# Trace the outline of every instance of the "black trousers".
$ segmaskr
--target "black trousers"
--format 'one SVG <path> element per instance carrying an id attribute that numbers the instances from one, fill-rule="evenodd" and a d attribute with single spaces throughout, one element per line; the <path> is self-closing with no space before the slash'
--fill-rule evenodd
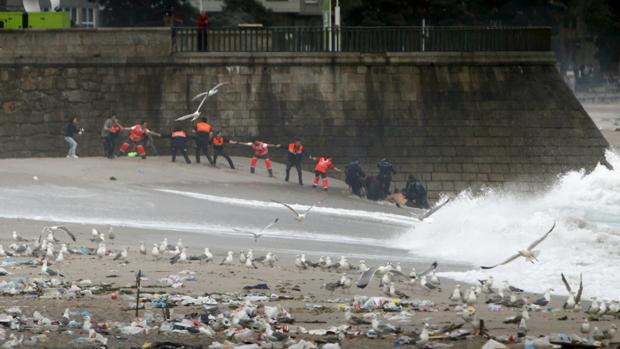
<path id="1" fill-rule="evenodd" d="M 293 160 L 289 159 L 287 163 L 286 170 L 286 174 L 285 181 L 289 181 L 289 177 L 291 168 L 295 166 L 296 172 L 297 170 L 298 176 L 299 184 L 303 184 L 302 175 L 301 165 L 301 161 L 297 160 Z"/>
<path id="2" fill-rule="evenodd" d="M 215 165 L 217 161 L 218 156 L 222 156 L 223 157 L 227 160 L 229 165 L 231 169 L 235 169 L 234 165 L 231 158 L 225 153 L 224 149 L 214 149 L 213 164 Z"/>
<path id="3" fill-rule="evenodd" d="M 361 191 L 363 187 L 363 179 L 360 177 L 356 177 L 358 178 L 353 178 L 347 179 L 347 184 L 349 184 L 351 188 L 353 194 L 359 196 L 359 197 L 363 196 Z"/>
<path id="4" fill-rule="evenodd" d="M 173 143 L 172 146 L 172 162 L 175 162 L 176 158 L 177 152 L 180 152 L 183 156 L 187 164 L 190 164 L 191 162 L 188 155 L 185 144 L 180 144 L 182 143 L 177 144 Z"/>
<path id="5" fill-rule="evenodd" d="M 197 164 L 201 162 L 200 161 L 201 154 L 204 154 L 207 159 L 211 165 L 214 165 L 214 162 L 212 158 L 209 153 L 209 137 L 197 136 L 195 140 L 196 146 L 196 153 L 195 155 Z"/>
<path id="6" fill-rule="evenodd" d="M 199 51 L 203 52 L 208 50 L 208 48 L 207 35 L 206 30 L 198 30 L 197 37 L 197 43 L 198 51 Z"/>
<path id="7" fill-rule="evenodd" d="M 105 156 L 111 159 L 113 159 L 115 154 L 114 155 L 114 151 L 116 146 L 116 140 L 117 136 L 114 134 L 110 134 L 104 137 L 103 136 L 104 156 Z"/>

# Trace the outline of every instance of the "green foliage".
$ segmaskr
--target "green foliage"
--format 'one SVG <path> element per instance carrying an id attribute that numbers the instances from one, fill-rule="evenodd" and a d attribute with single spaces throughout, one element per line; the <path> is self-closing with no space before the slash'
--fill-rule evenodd
<path id="1" fill-rule="evenodd" d="M 220 13 L 213 15 L 211 22 L 214 26 L 233 27 L 243 23 L 260 24 L 264 26 L 282 25 L 282 16 L 281 16 L 266 8 L 263 4 L 256 0 L 224 0 L 223 11 Z"/>
<path id="2" fill-rule="evenodd" d="M 194 22 L 194 19 L 197 14 L 195 9 L 191 5 L 188 0 L 89 0 L 97 3 L 103 8 L 102 13 L 102 18 L 105 26 L 162 26 L 164 13 L 172 7 L 174 11 L 176 18 L 181 20 L 185 24 L 189 25 Z"/>

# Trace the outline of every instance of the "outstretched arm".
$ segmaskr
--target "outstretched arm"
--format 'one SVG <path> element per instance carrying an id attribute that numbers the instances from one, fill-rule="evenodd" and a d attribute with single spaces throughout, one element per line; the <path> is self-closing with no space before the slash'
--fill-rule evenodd
<path id="1" fill-rule="evenodd" d="M 156 136 L 161 137 L 163 136 L 159 133 L 149 130 L 147 130 L 147 133 L 150 135 L 154 135 Z"/>

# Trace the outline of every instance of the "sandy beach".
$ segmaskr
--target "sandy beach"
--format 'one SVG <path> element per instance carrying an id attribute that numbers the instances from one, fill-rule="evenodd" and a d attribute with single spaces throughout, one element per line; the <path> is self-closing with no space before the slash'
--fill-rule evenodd
<path id="1" fill-rule="evenodd" d="M 407 251 L 380 242 L 406 233 L 413 221 L 409 212 L 388 204 L 374 203 L 352 198 L 346 191 L 344 183 L 334 180 L 331 190 L 326 193 L 282 181 L 283 165 L 275 164 L 276 178 L 269 178 L 260 168 L 256 175 L 250 175 L 244 158 L 235 158 L 239 170 L 215 169 L 202 165 L 170 164 L 167 158 L 105 160 L 97 157 L 77 160 L 61 159 L 0 160 L 3 196 L 0 243 L 9 251 L 12 230 L 28 240 L 36 239 L 44 226 L 63 224 L 76 234 L 77 241 L 72 243 L 63 232 L 56 232 L 56 253 L 63 242 L 71 249 L 97 249 L 97 242 L 89 241 L 93 227 L 106 234 L 113 226 L 114 240 L 106 239 L 107 256 L 67 254 L 62 262 L 53 262 L 51 269 L 62 272 L 63 278 L 41 275 L 40 258 L 20 257 L 5 259 L 4 268 L 11 274 L 0 277 L 2 282 L 25 278 L 62 280 L 60 284 L 46 285 L 33 294 L 2 295 L 0 305 L 5 313 L 15 306 L 21 309 L 23 326 L 18 330 L 5 328 L 5 337 L 14 334 L 25 338 L 24 347 L 32 336 L 46 335 L 45 342 L 31 343 L 35 347 L 55 348 L 101 346 L 96 340 L 75 340 L 89 334 L 83 329 L 31 321 L 36 310 L 45 318 L 61 321 L 64 309 L 69 309 L 71 320 L 81 324 L 89 313 L 94 328 L 103 335 L 109 348 L 154 347 L 162 341 L 206 348 L 214 342 L 254 342 L 269 348 L 286 348 L 302 339 L 316 343 L 337 342 L 343 348 L 391 348 L 400 336 L 416 338 L 427 323 L 433 327 L 446 325 L 459 319 L 456 309 L 460 304 L 449 299 L 456 282 L 441 277 L 441 292 L 422 289 L 420 284 L 394 278 L 396 288 L 410 299 L 386 296 L 379 285 L 380 277 L 375 278 L 365 290 L 354 287 L 360 272 L 352 269 L 331 271 L 318 268 L 299 269 L 295 267 L 295 256 L 302 252 L 315 263 L 320 256 L 346 256 L 351 265 L 358 266 L 361 258 L 370 266 L 399 263 L 406 276 L 414 266 L 419 273 L 433 261 L 412 255 Z M 170 310 L 170 320 L 192 319 L 194 329 L 170 331 L 163 325 L 162 310 L 152 306 L 162 293 L 174 296 L 208 297 L 217 304 L 217 313 L 233 313 L 246 302 L 256 305 L 283 306 L 294 320 L 272 322 L 273 329 L 283 332 L 289 340 L 268 340 L 261 328 L 254 328 L 243 341 L 226 329 L 191 333 L 201 326 L 202 304 L 174 305 Z M 536 337 L 560 333 L 578 335 L 584 313 L 562 310 L 565 297 L 553 297 L 550 304 L 528 314 L 528 336 Z M 489 295 L 482 293 L 471 307 L 493 337 L 516 336 L 518 324 L 503 324 L 505 317 L 520 314 L 521 308 L 491 308 L 484 302 Z M 213 262 L 192 261 L 170 264 L 171 253 L 155 259 L 150 250 L 165 238 L 174 246 L 180 238 L 189 256 L 199 256 L 207 246 L 215 254 Z M 373 338 L 366 336 L 373 326 L 352 324 L 344 317 L 348 310 L 360 315 L 376 313 L 378 318 L 402 328 L 402 332 Z M 469 322 L 462 326 L 471 334 L 459 340 L 435 340 L 417 345 L 429 347 L 480 348 L 488 339 L 479 335 Z M 320 200 L 322 208 L 301 223 L 296 222 L 287 210 L 266 205 L 272 199 L 308 206 Z M 272 251 L 278 258 L 274 268 L 257 263 L 257 270 L 239 263 L 238 253 L 252 248 L 255 258 Z M 236 232 L 235 228 L 258 229 L 276 217 L 280 217 L 279 225 L 256 242 L 247 234 Z M 386 309 L 360 309 L 352 304 L 355 296 L 385 297 Z M 337 281 L 344 272 L 354 280 L 351 288 L 332 291 L 322 288 L 323 284 Z M 602 331 L 620 323 L 614 314 L 594 317 L 592 324 Z M 139 317 L 135 319 L 136 273 L 139 269 L 143 272 Z M 472 265 L 439 262 L 438 271 L 460 271 Z M 228 251 L 234 251 L 234 264 L 218 265 Z M 266 283 L 269 290 L 243 290 L 244 286 Z M 128 257 L 114 260 L 114 253 L 128 247 Z M 143 328 L 139 334 L 125 334 L 121 328 Z M 141 240 L 146 245 L 147 255 L 138 252 Z M 542 294 L 528 294 L 530 301 L 540 298 Z M 509 348 L 523 348 L 524 343 L 512 343 Z M 305 173 L 305 182 L 310 184 L 311 174 Z M 341 326 L 335 333 L 322 331 Z M 80 290 L 69 291 L 73 282 Z M 33 265 L 14 263 L 32 260 Z M 183 279 L 182 285 L 167 285 Z M 140 326 L 129 326 L 136 319 Z"/>

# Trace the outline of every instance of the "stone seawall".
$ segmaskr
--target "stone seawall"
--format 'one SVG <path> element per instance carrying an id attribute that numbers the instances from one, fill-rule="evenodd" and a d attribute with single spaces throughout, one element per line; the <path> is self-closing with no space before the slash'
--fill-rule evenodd
<path id="1" fill-rule="evenodd" d="M 88 132 L 79 139 L 81 155 L 101 154 L 100 128 L 104 118 L 116 112 L 127 125 L 144 118 L 157 130 L 168 131 L 175 125 L 174 118 L 194 110 L 193 95 L 223 81 L 229 82 L 218 95 L 207 101 L 205 110 L 217 128 L 234 139 L 247 140 L 257 136 L 273 143 L 284 143 L 299 135 L 313 154 L 331 154 L 339 166 L 358 156 L 372 173 L 377 160 L 385 156 L 394 162 L 399 173 L 395 178 L 400 185 L 408 173 L 418 175 L 427 183 L 432 195 L 471 187 L 508 185 L 515 190 L 531 191 L 550 181 L 556 174 L 570 169 L 595 166 L 608 144 L 555 69 L 552 53 L 435 53 L 383 54 L 330 53 L 316 54 L 267 54 L 231 53 L 172 54 L 170 32 L 164 29 L 99 29 L 50 31 L 0 32 L 0 157 L 62 156 L 66 149 L 61 132 L 69 116 L 78 116 Z M 230 146 L 235 153 L 248 153 L 248 148 Z M 159 150 L 167 150 L 167 141 L 157 140 Z M 277 152 L 274 158 L 284 158 L 284 152 Z"/>

